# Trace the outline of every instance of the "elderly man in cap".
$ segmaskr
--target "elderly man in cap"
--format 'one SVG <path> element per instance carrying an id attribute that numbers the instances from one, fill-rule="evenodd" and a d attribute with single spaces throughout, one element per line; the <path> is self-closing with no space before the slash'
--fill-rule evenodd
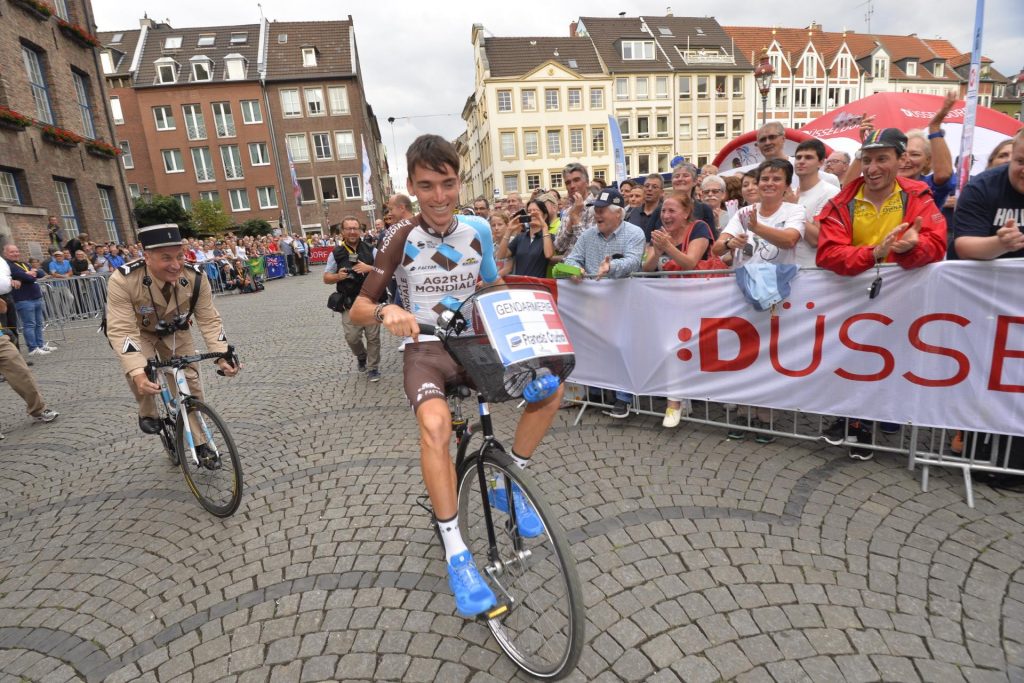
<path id="1" fill-rule="evenodd" d="M 188 355 L 195 352 L 190 326 L 194 316 L 209 352 L 224 353 L 228 347 L 220 316 L 213 304 L 211 289 L 199 266 L 186 265 L 178 225 L 166 224 L 140 228 L 137 235 L 144 249 L 143 258 L 126 264 L 113 273 L 109 280 L 105 323 L 108 340 L 118 358 L 138 404 L 140 429 L 147 434 L 158 434 L 160 426 L 155 398 L 161 387 L 145 375 L 148 358 Z M 192 394 L 201 400 L 202 391 L 197 370 L 190 366 L 184 371 Z M 218 359 L 217 364 L 227 377 L 235 375 L 239 369 L 225 359 Z"/>
<path id="2" fill-rule="evenodd" d="M 640 270 L 646 242 L 644 230 L 632 223 L 624 222 L 625 200 L 615 188 L 603 188 L 591 203 L 596 224 L 581 233 L 571 251 L 564 261 L 566 265 L 578 267 L 587 274 L 599 279 L 604 277 L 622 278 Z M 616 390 L 614 407 L 605 414 L 618 419 L 628 417 L 633 399 L 632 394 Z M 579 282 L 581 278 L 574 276 L 573 281 Z"/>

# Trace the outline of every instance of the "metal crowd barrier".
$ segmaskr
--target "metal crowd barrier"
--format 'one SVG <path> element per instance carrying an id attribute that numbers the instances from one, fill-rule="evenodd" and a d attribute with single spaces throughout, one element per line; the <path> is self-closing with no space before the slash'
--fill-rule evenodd
<path id="1" fill-rule="evenodd" d="M 98 326 L 104 314 L 107 300 L 107 275 L 88 275 L 64 279 L 50 278 L 38 282 L 42 292 L 44 304 L 44 328 L 53 331 L 56 327 L 62 340 L 66 339 L 64 329 L 70 327 L 79 327 Z"/>

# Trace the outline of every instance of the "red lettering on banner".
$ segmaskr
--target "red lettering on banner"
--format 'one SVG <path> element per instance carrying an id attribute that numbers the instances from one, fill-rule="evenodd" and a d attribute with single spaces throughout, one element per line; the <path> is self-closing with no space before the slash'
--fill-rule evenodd
<path id="1" fill-rule="evenodd" d="M 853 350 L 873 353 L 881 357 L 883 361 L 883 367 L 880 372 L 868 375 L 853 373 L 841 368 L 835 370 L 835 374 L 845 379 L 868 382 L 873 381 L 879 381 L 889 376 L 895 367 L 895 360 L 891 352 L 882 347 L 855 342 L 849 336 L 849 331 L 854 323 L 864 320 L 871 320 L 882 323 L 887 326 L 892 324 L 893 320 L 885 315 L 872 313 L 854 314 L 842 324 L 839 334 L 840 342 L 845 346 Z"/>
<path id="2" fill-rule="evenodd" d="M 967 356 L 963 353 L 954 349 L 932 345 L 921 340 L 920 335 L 921 329 L 930 322 L 938 321 L 953 322 L 964 328 L 970 324 L 969 320 L 959 315 L 938 313 L 924 316 L 914 321 L 908 332 L 908 337 L 912 346 L 921 351 L 951 358 L 958 364 L 959 369 L 952 377 L 945 379 L 929 379 L 921 378 L 909 370 L 902 376 L 912 383 L 927 387 L 942 387 L 953 386 L 962 382 L 968 375 L 970 371 L 970 362 Z"/>
<path id="3" fill-rule="evenodd" d="M 791 370 L 783 367 L 779 359 L 779 337 L 780 317 L 774 315 L 771 320 L 770 357 L 773 368 L 781 374 L 791 377 L 802 377 L 812 374 L 819 366 L 822 359 L 822 351 L 825 329 L 825 316 L 820 315 L 816 317 L 815 328 L 815 335 L 811 360 L 808 366 L 800 370 Z"/>
<path id="4" fill-rule="evenodd" d="M 1003 365 L 1005 358 L 1024 359 L 1024 350 L 1018 349 L 1007 349 L 1009 325 L 1024 325 L 1024 317 L 1000 316 L 997 319 L 997 328 L 993 352 L 992 367 L 988 385 L 989 390 L 1013 393 L 1024 393 L 1024 385 L 1016 384 L 1006 384 L 1002 383 Z"/>
<path id="5" fill-rule="evenodd" d="M 700 354 L 700 366 L 702 372 L 722 372 L 744 370 L 756 361 L 759 354 L 760 338 L 755 327 L 745 319 L 736 317 L 702 319 L 698 343 Z M 723 331 L 732 331 L 739 341 L 739 352 L 734 359 L 721 359 L 719 351 L 719 334 Z"/>

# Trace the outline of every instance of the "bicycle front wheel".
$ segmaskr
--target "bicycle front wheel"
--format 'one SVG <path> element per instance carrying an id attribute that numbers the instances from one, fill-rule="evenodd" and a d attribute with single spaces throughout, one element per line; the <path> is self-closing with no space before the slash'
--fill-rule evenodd
<path id="1" fill-rule="evenodd" d="M 538 485 L 500 450 L 490 447 L 483 456 L 483 467 L 488 492 L 481 494 L 477 455 L 466 457 L 458 474 L 458 514 L 463 537 L 500 602 L 508 605 L 508 612 L 488 620 L 488 626 L 501 648 L 520 668 L 533 677 L 552 680 L 561 678 L 573 670 L 579 658 L 584 640 L 584 613 L 580 582 L 564 531 L 540 494 Z M 514 496 L 523 496 L 543 523 L 543 530 L 533 538 L 523 538 L 514 527 L 507 503 Z M 491 556 L 483 504 L 489 504 L 496 541 L 496 556 Z"/>
<path id="2" fill-rule="evenodd" d="M 242 471 L 239 457 L 233 439 L 224 422 L 212 408 L 201 401 L 193 399 L 183 405 L 179 413 L 176 426 L 176 445 L 180 466 L 188 487 L 203 508 L 217 517 L 228 517 L 236 511 L 241 501 L 242 489 Z M 186 433 L 184 420 L 186 413 L 191 425 L 191 433 Z"/>

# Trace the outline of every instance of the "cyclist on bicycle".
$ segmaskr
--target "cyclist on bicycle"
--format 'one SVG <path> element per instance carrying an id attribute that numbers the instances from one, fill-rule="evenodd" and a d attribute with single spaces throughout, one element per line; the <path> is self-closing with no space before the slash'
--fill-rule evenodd
<path id="1" fill-rule="evenodd" d="M 422 473 L 445 548 L 449 581 L 459 613 L 473 617 L 496 605 L 496 596 L 479 574 L 474 561 L 461 536 L 457 520 L 456 475 L 449 453 L 451 418 L 444 386 L 468 381 L 436 336 L 419 335 L 419 323 L 435 325 L 447 297 L 463 300 L 474 292 L 479 278 L 486 284 L 501 283 L 494 260 L 491 232 L 487 222 L 475 217 L 454 217 L 459 205 L 459 157 L 453 145 L 437 135 L 422 135 L 407 150 L 408 190 L 419 202 L 420 214 L 395 224 L 383 235 L 375 262 L 350 313 L 354 325 L 382 324 L 394 335 L 406 338 L 404 357 L 404 387 L 420 427 Z M 520 467 L 524 467 L 552 422 L 561 402 L 562 388 L 543 401 L 528 405 L 517 428 L 510 458 Z M 512 497 L 521 535 L 532 538 L 543 532 L 543 524 L 530 505 L 514 488 Z M 402 305 L 379 303 L 393 274 L 397 280 Z M 509 505 L 503 490 L 491 500 L 494 507 L 507 513 Z"/>
<path id="2" fill-rule="evenodd" d="M 148 358 L 195 354 L 195 350 L 190 327 L 194 315 L 210 353 L 227 352 L 227 342 L 219 313 L 213 305 L 211 289 L 200 267 L 185 263 L 180 231 L 175 223 L 140 228 L 138 237 L 145 250 L 143 258 L 123 265 L 111 275 L 108 285 L 108 298 L 104 323 L 108 340 L 119 360 L 138 404 L 140 429 L 146 434 L 158 434 L 161 428 L 155 397 L 160 391 L 160 385 L 146 377 L 145 370 Z M 185 371 L 189 387 L 195 397 L 203 399 L 197 370 L 189 366 Z M 217 363 L 226 376 L 236 375 L 238 368 L 220 358 Z M 197 450 L 206 447 L 197 444 Z M 202 438 L 197 429 L 197 438 Z"/>

